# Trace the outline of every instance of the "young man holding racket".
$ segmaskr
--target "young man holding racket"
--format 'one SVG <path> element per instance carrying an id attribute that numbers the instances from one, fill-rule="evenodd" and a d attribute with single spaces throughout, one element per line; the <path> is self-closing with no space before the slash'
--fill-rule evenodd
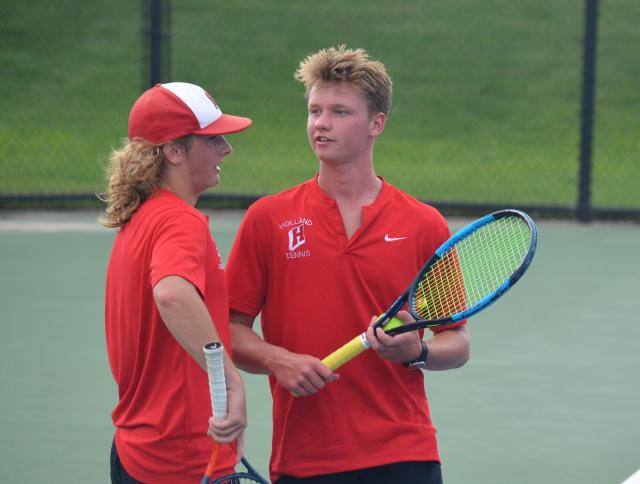
<path id="1" fill-rule="evenodd" d="M 462 366 L 469 357 L 469 337 L 464 323 L 436 333 L 424 343 L 418 331 L 391 337 L 369 327 L 366 337 L 375 352 L 368 352 L 351 361 L 335 374 L 320 360 L 366 328 L 373 315 L 381 314 L 405 289 L 422 265 L 450 235 L 447 223 L 435 209 L 420 202 L 376 176 L 373 165 L 373 144 L 384 129 L 391 104 L 391 82 L 382 63 L 371 60 L 365 51 L 340 48 L 320 51 L 301 62 L 295 77 L 305 84 L 308 107 L 307 129 L 311 147 L 320 163 L 317 177 L 281 193 L 261 199 L 250 207 L 239 231 L 227 265 L 235 362 L 246 371 L 268 374 L 273 398 L 273 448 L 270 466 L 271 478 L 278 483 L 442 483 L 439 456 L 420 369 L 441 370 Z M 260 312 L 263 340 L 252 329 L 253 321 Z M 398 317 L 408 323 L 409 314 L 401 311 Z"/>
<path id="2" fill-rule="evenodd" d="M 104 225 L 117 230 L 107 270 L 105 308 L 106 343 L 112 372 L 118 387 L 119 400 L 111 415 L 116 429 L 111 452 L 111 478 L 113 483 L 199 483 L 215 448 L 221 474 L 229 472 L 236 463 L 234 446 L 221 444 L 241 441 L 246 424 L 246 406 L 244 389 L 239 373 L 226 355 L 225 371 L 228 387 L 228 416 L 224 419 L 210 419 L 211 407 L 203 346 L 210 341 L 220 341 L 230 350 L 228 295 L 222 264 L 205 215 L 193 208 L 200 194 L 220 182 L 220 163 L 233 150 L 223 135 L 242 131 L 250 126 L 251 119 L 222 114 L 212 97 L 198 85 L 177 82 L 157 85 L 143 93 L 133 106 L 129 117 L 128 136 L 122 148 L 112 153 Z"/>

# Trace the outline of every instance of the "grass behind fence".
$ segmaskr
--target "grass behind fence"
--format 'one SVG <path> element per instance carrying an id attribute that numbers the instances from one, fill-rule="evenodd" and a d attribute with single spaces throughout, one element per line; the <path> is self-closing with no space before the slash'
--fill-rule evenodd
<path id="1" fill-rule="evenodd" d="M 303 89 L 291 76 L 299 60 L 317 49 L 342 43 L 368 49 L 373 56 L 385 62 L 394 81 L 394 104 L 386 130 L 375 147 L 378 173 L 423 199 L 572 205 L 577 198 L 580 97 L 583 24 L 583 0 L 456 2 L 415 0 L 400 2 L 383 0 L 311 4 L 294 0 L 214 2 L 186 0 L 172 3 L 171 79 L 197 82 L 209 88 L 225 110 L 254 118 L 252 130 L 229 137 L 236 151 L 224 166 L 223 182 L 217 193 L 258 194 L 277 191 L 314 174 L 317 166 L 306 140 Z M 117 1 L 102 5 L 70 0 L 54 4 L 39 0 L 17 4 L 0 22 L 6 47 L 0 55 L 3 91 L 0 143 L 0 193 L 98 191 L 104 187 L 103 168 L 108 152 L 125 135 L 128 112 L 142 85 L 141 10 L 138 2 Z M 640 13 L 640 4 L 631 0 L 601 3 L 598 85 L 595 138 L 594 201 L 603 207 L 640 207 L 640 195 L 636 188 L 640 175 L 640 94 L 636 86 L 640 73 L 640 56 L 628 47 L 640 44 L 640 31 L 633 26 Z"/>

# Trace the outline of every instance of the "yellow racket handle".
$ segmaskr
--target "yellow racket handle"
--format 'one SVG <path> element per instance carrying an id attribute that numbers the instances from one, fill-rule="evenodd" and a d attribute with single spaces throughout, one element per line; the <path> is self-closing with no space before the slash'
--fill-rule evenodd
<path id="1" fill-rule="evenodd" d="M 341 347 L 323 359 L 322 362 L 333 371 L 334 371 L 369 348 L 370 346 L 363 332 Z"/>
<path id="2" fill-rule="evenodd" d="M 333 371 L 334 371 L 366 350 L 370 348 L 364 332 L 359 335 L 323 359 L 322 362 Z M 403 323 L 393 316 L 383 327 L 384 330 L 391 329 L 402 325 Z"/>
<path id="3" fill-rule="evenodd" d="M 323 359 L 322 362 L 333 371 L 337 369 L 370 347 L 364 332 L 354 338 L 349 342 Z M 291 392 L 294 397 L 298 397 L 297 393 Z"/>
<path id="4" fill-rule="evenodd" d="M 339 368 L 363 352 L 370 347 L 365 335 L 365 331 L 323 359 L 322 362 L 324 364 L 333 371 Z M 399 319 L 392 317 L 383 327 L 384 331 L 404 325 Z M 291 391 L 292 396 L 296 397 L 300 396 Z"/>

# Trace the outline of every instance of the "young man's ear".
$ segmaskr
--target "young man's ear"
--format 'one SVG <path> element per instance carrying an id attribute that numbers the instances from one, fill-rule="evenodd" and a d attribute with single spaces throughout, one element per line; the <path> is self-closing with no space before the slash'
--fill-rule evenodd
<path id="1" fill-rule="evenodd" d="M 371 136 L 376 137 L 382 133 L 384 129 L 386 121 L 386 116 L 383 112 L 379 112 L 374 115 L 371 119 L 371 133 L 370 131 Z"/>
<path id="2" fill-rule="evenodd" d="M 184 146 L 177 143 L 169 142 L 163 145 L 162 148 L 163 154 L 167 161 L 173 164 L 181 163 L 185 154 Z"/>

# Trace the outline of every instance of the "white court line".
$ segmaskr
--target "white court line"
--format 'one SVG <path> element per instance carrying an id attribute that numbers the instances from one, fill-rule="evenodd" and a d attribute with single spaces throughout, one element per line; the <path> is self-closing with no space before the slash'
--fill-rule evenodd
<path id="1" fill-rule="evenodd" d="M 67 233 L 100 233 L 108 235 L 112 235 L 117 232 L 113 229 L 109 229 L 99 224 L 100 211 L 51 211 L 0 211 L 0 234 L 44 234 Z M 235 232 L 244 213 L 244 210 L 223 210 L 217 211 L 205 209 L 199 210 L 209 217 L 212 225 L 219 234 L 225 230 Z"/>
<path id="2" fill-rule="evenodd" d="M 95 210 L 60 211 L 18 210 L 14 211 L 0 211 L 0 234 L 39 234 L 72 233 L 112 233 L 112 231 L 102 226 L 99 222 L 100 212 Z"/>
<path id="3" fill-rule="evenodd" d="M 640 469 L 637 471 L 622 483 L 623 484 L 640 484 Z"/>
<path id="4" fill-rule="evenodd" d="M 93 233 L 103 232 L 110 233 L 110 230 L 97 223 L 69 222 L 46 222 L 6 221 L 0 221 L 0 233 L 59 233 L 70 232 Z"/>

